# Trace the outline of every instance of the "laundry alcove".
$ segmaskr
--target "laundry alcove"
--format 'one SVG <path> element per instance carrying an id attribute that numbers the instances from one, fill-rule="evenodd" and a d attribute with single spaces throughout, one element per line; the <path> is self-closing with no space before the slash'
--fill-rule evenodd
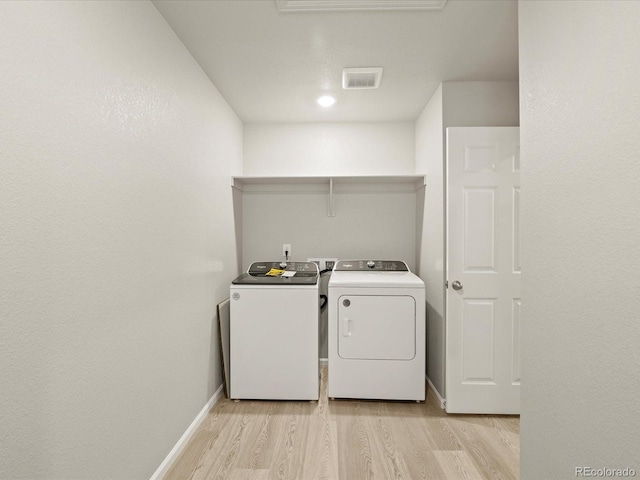
<path id="1" fill-rule="evenodd" d="M 421 241 L 425 182 L 425 175 L 405 175 L 401 176 L 359 176 L 233 177 L 232 184 L 239 269 L 244 272 L 252 261 L 276 261 L 282 258 L 282 244 L 291 244 L 291 260 L 303 261 L 309 258 L 368 259 L 396 259 L 405 261 L 411 270 L 417 273 Z M 326 312 L 320 317 L 320 358 L 327 358 Z M 320 287 L 322 293 L 326 293 L 328 276 L 323 276 Z"/>
<path id="2" fill-rule="evenodd" d="M 240 267 L 244 271 L 252 261 L 281 259 L 283 243 L 292 245 L 291 259 L 300 261 L 313 257 L 400 259 L 406 261 L 412 271 L 416 271 L 416 246 L 420 244 L 417 237 L 422 231 L 421 197 L 425 186 L 425 175 L 406 175 L 400 176 L 282 177 L 233 177 L 232 182 Z"/>

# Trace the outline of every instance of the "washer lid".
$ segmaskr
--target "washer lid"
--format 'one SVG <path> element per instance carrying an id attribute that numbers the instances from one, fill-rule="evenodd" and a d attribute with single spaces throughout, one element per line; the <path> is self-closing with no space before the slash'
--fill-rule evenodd
<path id="1" fill-rule="evenodd" d="M 424 282 L 417 276 L 410 272 L 393 272 L 357 271 L 333 271 L 330 279 L 328 283 L 328 287 L 344 287 L 369 288 L 376 287 L 399 288 L 424 288 Z"/>
<path id="2" fill-rule="evenodd" d="M 317 284 L 318 278 L 318 268 L 316 264 L 312 262 L 288 262 L 283 268 L 280 262 L 254 262 L 250 266 L 247 272 L 241 275 L 232 281 L 233 285 L 265 285 L 280 286 L 303 285 L 313 285 Z"/>
<path id="3" fill-rule="evenodd" d="M 318 276 L 300 276 L 288 277 L 264 276 L 255 276 L 248 273 L 244 273 L 232 281 L 232 285 L 261 285 L 280 286 L 285 287 L 295 285 L 316 285 L 317 283 Z"/>

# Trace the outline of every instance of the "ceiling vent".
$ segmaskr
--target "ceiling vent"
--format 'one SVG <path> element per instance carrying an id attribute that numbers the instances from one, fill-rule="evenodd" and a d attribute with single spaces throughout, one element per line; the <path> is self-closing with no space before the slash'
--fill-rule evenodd
<path id="1" fill-rule="evenodd" d="M 343 68 L 342 83 L 343 89 L 374 89 L 379 87 L 383 71 L 383 67 L 370 67 L 366 68 Z"/>

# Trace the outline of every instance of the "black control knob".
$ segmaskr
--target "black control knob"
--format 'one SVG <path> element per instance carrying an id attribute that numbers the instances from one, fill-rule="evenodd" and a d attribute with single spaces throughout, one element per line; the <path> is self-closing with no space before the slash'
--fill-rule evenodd
<path id="1" fill-rule="evenodd" d="M 367 267 L 370 267 L 368 268 L 373 269 L 375 266 L 375 262 L 370 260 L 370 261 L 367 262 Z"/>

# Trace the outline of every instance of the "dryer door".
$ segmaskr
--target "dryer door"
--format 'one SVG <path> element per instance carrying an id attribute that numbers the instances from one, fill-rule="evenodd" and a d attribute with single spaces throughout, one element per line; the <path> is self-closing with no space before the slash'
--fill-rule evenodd
<path id="1" fill-rule="evenodd" d="M 338 354 L 341 358 L 348 359 L 408 360 L 414 359 L 416 349 L 415 339 L 416 323 L 415 319 L 416 311 L 415 300 L 412 296 L 370 295 L 343 295 L 338 300 Z"/>

